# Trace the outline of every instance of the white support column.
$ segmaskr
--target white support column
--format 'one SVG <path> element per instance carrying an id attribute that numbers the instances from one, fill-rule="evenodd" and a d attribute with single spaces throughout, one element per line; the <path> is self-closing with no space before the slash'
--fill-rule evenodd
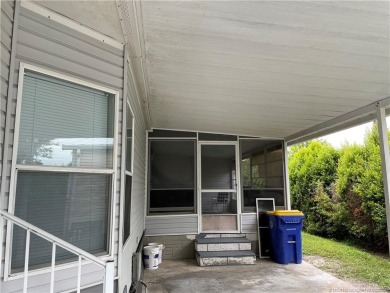
<path id="1" fill-rule="evenodd" d="M 287 210 L 291 210 L 291 206 L 290 189 L 289 175 L 288 164 L 288 149 L 287 151 L 288 146 L 286 141 L 285 140 L 283 145 L 284 151 L 284 167 L 285 185 L 285 207 Z"/>
<path id="2" fill-rule="evenodd" d="M 390 157 L 388 139 L 388 133 L 386 119 L 385 109 L 378 104 L 377 109 L 377 117 L 379 134 L 380 148 L 382 168 L 383 180 L 384 189 L 385 203 L 387 221 L 387 225 L 389 248 L 389 255 L 390 253 Z"/>

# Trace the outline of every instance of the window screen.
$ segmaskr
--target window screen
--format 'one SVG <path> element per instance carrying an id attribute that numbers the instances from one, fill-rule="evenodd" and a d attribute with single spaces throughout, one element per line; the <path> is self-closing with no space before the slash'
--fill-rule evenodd
<path id="1" fill-rule="evenodd" d="M 195 141 L 181 141 L 177 140 L 165 141 L 159 140 L 150 142 L 150 184 L 149 213 L 189 212 L 193 213 L 195 209 Z"/>
<path id="2" fill-rule="evenodd" d="M 132 176 L 126 175 L 125 189 L 124 210 L 124 223 L 123 227 L 124 231 L 123 236 L 123 244 L 125 243 L 130 235 L 130 224 L 131 208 L 131 204 L 132 184 Z"/>
<path id="3" fill-rule="evenodd" d="M 151 141 L 151 151 L 150 155 L 151 169 L 151 189 L 169 189 L 190 188 L 194 188 L 195 178 L 195 143 L 192 141 Z"/>
<path id="4" fill-rule="evenodd" d="M 235 145 L 202 145 L 201 150 L 201 185 L 202 189 L 236 189 L 236 176 L 235 171 L 236 167 L 235 158 Z"/>
<path id="5" fill-rule="evenodd" d="M 256 198 L 274 198 L 276 206 L 284 206 L 284 173 L 283 169 L 284 165 L 283 158 L 283 149 L 281 141 L 269 140 L 245 139 L 240 141 L 241 155 L 241 172 L 243 191 L 243 212 L 254 212 L 256 207 Z"/>

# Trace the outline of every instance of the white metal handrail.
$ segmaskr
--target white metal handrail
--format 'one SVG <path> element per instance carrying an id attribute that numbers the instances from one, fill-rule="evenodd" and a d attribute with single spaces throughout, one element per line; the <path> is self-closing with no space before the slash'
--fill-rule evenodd
<path id="1" fill-rule="evenodd" d="M 54 293 L 54 277 L 55 271 L 56 249 L 57 246 L 62 248 L 78 256 L 77 292 L 80 293 L 81 287 L 81 273 L 82 261 L 83 259 L 88 260 L 97 265 L 101 266 L 104 270 L 103 293 L 114 293 L 114 261 L 111 259 L 103 260 L 69 243 L 35 226 L 3 210 L 0 210 L 0 237 L 3 238 L 5 221 L 8 221 L 26 230 L 25 260 L 23 278 L 23 293 L 27 293 L 28 283 L 28 269 L 29 263 L 30 241 L 30 234 L 32 233 L 52 243 L 51 275 L 50 278 L 50 293 Z M 0 257 L 2 254 L 3 245 L 0 244 Z M 0 268 L 1 266 L 1 260 L 0 262 Z"/>

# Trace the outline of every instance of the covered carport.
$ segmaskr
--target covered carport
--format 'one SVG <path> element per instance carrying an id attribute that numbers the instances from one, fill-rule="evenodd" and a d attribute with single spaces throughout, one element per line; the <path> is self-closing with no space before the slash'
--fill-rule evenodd
<path id="1" fill-rule="evenodd" d="M 137 15 L 136 38 L 128 38 L 130 55 L 136 57 L 133 61 L 141 69 L 145 87 L 145 102 L 148 107 L 152 127 L 163 129 L 190 130 L 284 139 L 287 146 L 369 121 L 378 120 L 380 132 L 388 228 L 390 231 L 390 216 L 389 193 L 390 167 L 386 120 L 386 110 L 390 103 L 390 89 L 389 2 L 381 1 L 347 2 L 297 1 L 221 2 L 217 1 L 165 2 L 135 2 L 134 9 Z"/>
<path id="2" fill-rule="evenodd" d="M 105 1 L 93 6 L 87 3 L 38 1 L 40 5 L 59 13 L 125 44 L 129 62 L 132 69 L 130 73 L 137 83 L 137 90 L 150 128 L 242 135 L 285 140 L 286 146 L 377 119 L 380 131 L 388 227 L 390 231 L 390 215 L 389 192 L 390 168 L 385 116 L 390 103 L 390 76 L 389 1 L 116 1 L 120 25 L 116 19 L 108 16 L 115 14 L 113 5 Z M 98 20 L 94 15 L 100 15 Z"/>
<path id="3" fill-rule="evenodd" d="M 138 266 L 131 267 L 132 256 L 142 245 L 143 231 L 147 223 L 148 157 L 148 130 L 194 132 L 194 140 L 199 140 L 201 134 L 234 136 L 238 139 L 251 139 L 278 140 L 284 147 L 284 161 L 283 178 L 288 177 L 286 149 L 289 145 L 369 121 L 378 120 L 380 136 L 388 231 L 390 227 L 390 161 L 386 121 L 385 117 L 390 104 L 390 3 L 386 1 L 142 1 L 135 0 L 97 1 L 27 1 L 2 1 L 2 52 L 1 140 L 1 220 L 21 222 L 14 214 L 18 171 L 33 172 L 104 174 L 112 187 L 103 192 L 111 198 L 105 207 L 108 226 L 103 238 L 109 258 L 104 259 L 105 276 L 112 279 L 106 292 L 112 291 L 116 278 L 119 290 L 130 287 L 132 273 Z M 98 115 L 113 131 L 112 167 L 101 169 L 92 166 L 72 171 L 69 166 L 22 166 L 16 150 L 25 143 L 20 138 L 20 120 L 27 116 L 20 111 L 25 69 L 115 96 L 115 105 Z M 53 244 L 51 277 L 48 271 L 34 273 L 29 280 L 29 249 L 24 249 L 24 274 L 11 279 L 11 229 L 0 224 L 4 238 L 1 248 L 4 252 L 1 286 L 11 292 L 16 287 L 27 291 L 28 284 L 41 288 L 54 287 L 55 249 L 56 240 L 49 235 Z M 71 282 L 77 279 L 77 289 L 81 288 L 81 277 L 86 271 L 81 263 L 83 250 L 73 268 L 77 273 L 64 269 L 65 287 L 69 292 L 76 288 Z M 284 184 L 286 199 L 283 208 L 290 208 L 288 180 Z M 96 285 L 97 274 L 92 272 L 84 288 Z M 63 113 L 66 119 L 81 106 L 79 102 Z M 184 238 L 199 233 L 199 228 L 181 233 Z M 36 232 L 28 223 L 23 226 L 27 231 Z M 26 247 L 30 239 L 26 231 Z M 46 109 L 44 103 L 36 109 Z M 129 169 L 126 158 L 132 160 Z M 54 123 L 45 123 L 51 127 L 55 128 Z M 202 192 L 196 185 L 197 195 Z"/>

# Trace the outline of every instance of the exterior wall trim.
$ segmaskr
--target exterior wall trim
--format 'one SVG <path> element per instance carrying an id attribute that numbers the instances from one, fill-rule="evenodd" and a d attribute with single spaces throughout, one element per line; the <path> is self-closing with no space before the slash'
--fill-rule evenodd
<path id="1" fill-rule="evenodd" d="M 195 235 L 199 234 L 199 232 L 197 233 L 192 233 L 188 232 L 184 233 L 175 233 L 163 234 L 165 233 L 159 234 L 148 234 L 147 230 L 145 236 L 171 236 L 188 235 Z M 231 233 L 237 233 L 237 231 L 233 232 Z M 206 232 L 209 233 L 214 233 L 212 232 Z M 220 232 L 215 232 L 218 233 L 222 233 Z M 230 232 L 225 232 L 228 233 Z"/>
<path id="2" fill-rule="evenodd" d="M 119 226 L 118 237 L 119 241 L 118 246 L 118 276 L 122 275 L 121 274 L 122 256 L 124 246 L 123 243 L 123 220 L 124 216 L 123 213 L 124 193 L 126 173 L 126 165 L 125 167 L 126 162 L 125 158 L 126 150 L 124 146 L 126 146 L 126 116 L 127 94 L 127 73 L 128 75 L 126 63 L 127 48 L 125 45 L 124 50 L 123 66 L 124 64 L 123 73 L 122 110 L 122 128 L 121 147 L 122 145 L 121 154 L 121 162 L 120 177 L 119 214 Z M 131 238 L 131 234 L 129 238 Z M 133 157 L 132 160 L 133 163 Z"/>
<path id="3" fill-rule="evenodd" d="M 380 107 L 386 108 L 390 106 L 390 97 L 385 98 L 358 109 L 317 125 L 304 130 L 284 138 L 288 145 L 296 144 L 307 140 L 312 139 L 338 131 L 354 126 L 368 122 L 376 119 L 376 116 L 375 116 L 378 103 L 379 103 Z"/>
<path id="4" fill-rule="evenodd" d="M 197 214 L 195 213 L 191 214 L 178 214 L 162 215 L 149 215 L 145 217 L 145 219 L 152 218 L 168 218 L 185 217 L 197 217 Z"/>
<path id="5" fill-rule="evenodd" d="M 122 253 L 125 248 L 132 238 L 131 231 L 129 236 L 123 245 L 123 235 L 124 231 L 123 229 L 124 225 L 123 221 L 124 217 L 123 203 L 124 204 L 125 189 L 126 175 L 133 177 L 134 170 L 135 136 L 135 126 L 136 122 L 134 112 L 129 101 L 127 99 L 127 94 L 128 90 L 127 85 L 127 78 L 129 78 L 126 61 L 125 64 L 124 82 L 123 101 L 123 107 L 122 130 L 122 158 L 121 165 L 122 163 L 123 176 L 121 179 L 121 188 L 120 211 L 120 226 L 119 237 L 121 252 Z M 132 127 L 131 160 L 131 171 L 127 171 L 126 166 L 126 151 L 127 147 L 126 143 L 127 137 L 127 106 L 129 106 L 130 111 L 132 118 Z M 132 197 L 133 192 L 131 192 Z M 118 261 L 120 261 L 120 256 Z M 126 50 L 125 55 L 126 57 Z"/>
<path id="6" fill-rule="evenodd" d="M 16 64 L 15 60 L 16 58 L 16 46 L 17 42 L 19 25 L 20 13 L 20 1 L 15 1 L 14 12 L 14 18 L 12 34 L 11 55 L 10 59 L 9 76 L 7 98 L 7 103 L 5 125 L 3 147 L 2 159 L 3 163 L 1 173 L 2 171 L 1 178 L 2 178 L 0 190 L 0 199 L 5 198 L 6 182 L 7 182 L 6 177 L 7 177 L 9 149 L 11 125 L 11 114 L 12 104 L 11 102 L 14 90 L 14 75 Z M 0 200 L 0 209 L 3 209 L 3 200 Z"/>

